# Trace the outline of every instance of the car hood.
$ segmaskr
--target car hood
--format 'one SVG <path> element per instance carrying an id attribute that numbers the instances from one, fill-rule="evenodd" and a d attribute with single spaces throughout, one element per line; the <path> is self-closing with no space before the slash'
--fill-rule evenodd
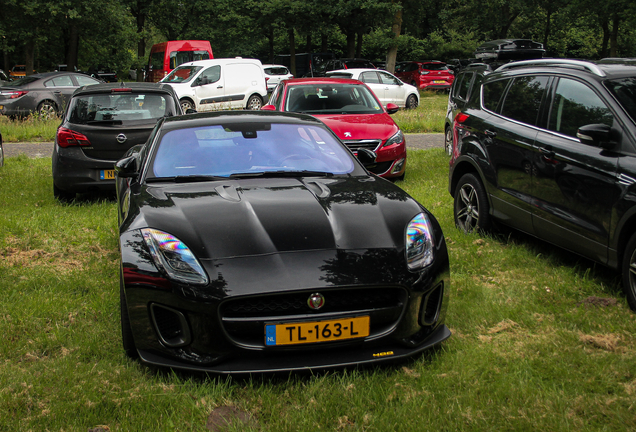
<path id="1" fill-rule="evenodd" d="M 380 114 L 370 114 L 358 115 L 354 114 L 342 115 L 313 115 L 322 121 L 342 140 L 377 139 L 386 140 L 395 134 L 399 129 L 391 117 L 385 113 Z"/>
<path id="2" fill-rule="evenodd" d="M 182 241 L 201 259 L 217 259 L 319 250 L 393 248 L 403 249 L 406 226 L 415 215 L 423 211 L 419 204 L 398 187 L 382 179 L 364 176 L 344 178 L 285 178 L 233 180 L 183 184 L 151 184 L 140 187 L 139 193 L 131 192 L 129 212 L 124 209 L 125 218 L 121 231 L 150 227 L 168 232 Z"/>

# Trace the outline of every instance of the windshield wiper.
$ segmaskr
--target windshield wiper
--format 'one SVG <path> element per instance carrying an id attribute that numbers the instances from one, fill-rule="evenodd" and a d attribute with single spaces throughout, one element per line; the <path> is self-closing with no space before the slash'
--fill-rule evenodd
<path id="1" fill-rule="evenodd" d="M 237 173 L 231 174 L 229 178 L 245 178 L 268 177 L 306 177 L 310 176 L 331 177 L 334 175 L 330 172 L 317 171 L 301 170 L 280 170 L 278 171 L 265 171 L 259 172 Z"/>
<path id="2" fill-rule="evenodd" d="M 191 175 L 187 176 L 160 177 L 147 178 L 146 183 L 159 182 L 173 182 L 180 183 L 197 182 L 214 181 L 223 180 L 227 180 L 227 177 L 223 177 L 210 175 Z"/>

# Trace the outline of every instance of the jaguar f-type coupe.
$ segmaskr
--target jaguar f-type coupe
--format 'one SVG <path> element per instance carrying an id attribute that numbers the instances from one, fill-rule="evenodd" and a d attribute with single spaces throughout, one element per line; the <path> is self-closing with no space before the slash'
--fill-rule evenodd
<path id="1" fill-rule="evenodd" d="M 132 147 L 116 165 L 121 266 L 121 322 L 124 351 L 148 364 L 216 373 L 255 373 L 342 367 L 405 358 L 439 344 L 451 335 L 445 321 L 450 279 L 448 252 L 442 231 L 434 216 L 395 184 L 369 173 L 363 165 L 374 163 L 374 152 L 362 150 L 355 156 L 322 121 L 303 114 L 235 111 L 186 115 L 160 119 L 146 144 Z"/>

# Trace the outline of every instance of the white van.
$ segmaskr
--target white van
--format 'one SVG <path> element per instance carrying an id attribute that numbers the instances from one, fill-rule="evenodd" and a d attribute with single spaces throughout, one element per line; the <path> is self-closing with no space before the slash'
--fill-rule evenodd
<path id="1" fill-rule="evenodd" d="M 266 80 L 262 64 L 258 59 L 226 58 L 194 61 L 182 64 L 159 82 L 170 84 L 177 94 L 184 112 L 188 109 L 195 109 L 199 111 L 207 111 L 224 109 L 241 108 L 256 110 L 260 109 L 267 94 Z"/>

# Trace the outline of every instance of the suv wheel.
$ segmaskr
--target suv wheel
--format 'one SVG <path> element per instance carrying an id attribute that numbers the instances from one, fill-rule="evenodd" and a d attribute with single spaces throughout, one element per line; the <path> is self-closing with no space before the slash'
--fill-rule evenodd
<path id="1" fill-rule="evenodd" d="M 623 290 L 627 298 L 628 304 L 632 310 L 636 311 L 636 233 L 634 233 L 627 244 L 626 248 L 624 252 L 622 267 L 621 266 L 622 274 L 622 280 Z"/>
<path id="2" fill-rule="evenodd" d="M 454 217 L 456 226 L 466 233 L 477 230 L 484 231 L 490 229 L 491 219 L 489 212 L 489 206 L 485 190 L 480 180 L 473 173 L 469 173 L 462 176 L 459 181 L 455 190 L 454 201 Z"/>
<path id="3" fill-rule="evenodd" d="M 452 129 L 450 126 L 446 128 L 445 132 L 444 147 L 446 154 L 450 156 L 452 153 L 452 140 L 453 138 Z"/>
<path id="4" fill-rule="evenodd" d="M 247 109 L 252 110 L 260 110 L 260 109 L 263 105 L 263 101 L 260 96 L 256 95 L 252 95 L 248 100 L 246 107 Z"/>

